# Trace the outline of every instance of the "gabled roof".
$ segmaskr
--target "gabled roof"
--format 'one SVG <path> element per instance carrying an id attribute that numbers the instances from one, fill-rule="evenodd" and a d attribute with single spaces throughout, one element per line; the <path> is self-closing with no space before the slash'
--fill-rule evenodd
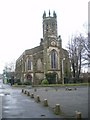
<path id="1" fill-rule="evenodd" d="M 20 60 L 23 56 L 24 55 L 32 55 L 43 50 L 43 46 L 41 46 L 43 45 L 39 46 L 29 49 L 25 50 L 22 54 L 16 61 Z"/>
<path id="2" fill-rule="evenodd" d="M 30 54 L 28 55 L 32 54 L 31 55 L 41 51 L 43 50 L 43 46 L 36 46 L 38 47 L 33 47 L 35 48 L 25 50 L 25 55 L 26 55 Z"/>

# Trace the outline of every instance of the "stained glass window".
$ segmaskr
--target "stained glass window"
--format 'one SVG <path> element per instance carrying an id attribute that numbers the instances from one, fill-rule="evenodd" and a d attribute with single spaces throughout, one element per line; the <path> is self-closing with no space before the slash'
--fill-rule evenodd
<path id="1" fill-rule="evenodd" d="M 57 51 L 53 50 L 51 52 L 51 68 L 56 68 L 56 52 Z"/>
<path id="2" fill-rule="evenodd" d="M 28 70 L 31 70 L 32 68 L 32 63 L 30 59 L 28 59 Z"/>

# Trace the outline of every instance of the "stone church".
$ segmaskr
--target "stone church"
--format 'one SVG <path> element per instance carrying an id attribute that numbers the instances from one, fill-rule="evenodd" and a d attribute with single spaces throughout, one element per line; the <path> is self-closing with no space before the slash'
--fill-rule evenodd
<path id="1" fill-rule="evenodd" d="M 60 34 L 58 37 L 57 30 L 57 16 L 54 10 L 52 17 L 49 10 L 49 12 L 48 16 L 46 16 L 46 12 L 44 10 L 43 17 L 43 37 L 40 42 L 40 45 L 34 48 L 25 50 L 22 54 L 16 61 L 16 67 L 15 69 L 16 79 L 20 79 L 21 82 L 30 81 L 31 81 L 32 84 L 39 84 L 45 77 L 46 73 L 56 73 L 56 80 L 55 78 L 56 83 L 62 83 L 64 77 L 69 75 L 69 56 L 67 50 L 63 49 L 62 46 L 62 40 Z"/>

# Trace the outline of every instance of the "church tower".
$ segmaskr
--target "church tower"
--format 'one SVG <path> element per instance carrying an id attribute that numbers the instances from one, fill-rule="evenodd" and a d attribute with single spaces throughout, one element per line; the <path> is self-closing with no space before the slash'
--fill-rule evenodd
<path id="1" fill-rule="evenodd" d="M 52 17 L 49 9 L 49 16 L 46 16 L 46 12 L 44 10 L 43 19 L 43 37 L 44 39 L 47 35 L 47 37 L 51 37 L 56 38 L 57 36 L 57 16 L 54 10 L 53 15 Z"/>
<path id="2" fill-rule="evenodd" d="M 56 11 L 53 11 L 53 15 L 51 16 L 50 10 L 48 16 L 46 16 L 46 12 L 44 10 L 43 17 L 43 46 L 44 50 L 43 54 L 44 58 L 43 56 L 44 60 L 44 76 L 45 78 L 45 74 L 49 72 L 54 73 L 52 72 L 56 72 L 57 74 L 57 78 L 60 78 L 61 76 L 61 61 L 60 63 L 62 55 L 61 51 L 62 47 L 61 42 L 62 44 L 60 36 L 58 38 L 57 27 L 57 16 L 55 12 Z"/>

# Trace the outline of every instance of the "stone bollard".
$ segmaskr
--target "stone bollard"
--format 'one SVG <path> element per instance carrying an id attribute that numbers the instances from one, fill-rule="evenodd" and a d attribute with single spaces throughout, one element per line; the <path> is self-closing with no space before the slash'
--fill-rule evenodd
<path id="1" fill-rule="evenodd" d="M 32 92 L 31 94 L 31 98 L 34 98 L 34 94 Z"/>
<path id="2" fill-rule="evenodd" d="M 46 106 L 48 106 L 48 102 L 47 99 L 44 99 L 44 106 L 48 107 Z"/>
<path id="3" fill-rule="evenodd" d="M 76 120 L 81 120 L 81 112 L 76 111 Z"/>
<path id="4" fill-rule="evenodd" d="M 22 89 L 22 93 L 24 93 L 24 89 Z"/>
<path id="5" fill-rule="evenodd" d="M 77 90 L 77 88 L 74 88 L 74 90 Z"/>
<path id="6" fill-rule="evenodd" d="M 55 87 L 56 91 L 58 91 L 57 87 L 56 89 Z"/>
<path id="7" fill-rule="evenodd" d="M 27 94 L 27 91 L 25 89 L 24 94 Z"/>
<path id="8" fill-rule="evenodd" d="M 36 102 L 40 102 L 40 98 L 39 95 L 37 95 L 36 100 Z"/>
<path id="9" fill-rule="evenodd" d="M 68 91 L 72 91 L 72 88 L 68 88 Z"/>
<path id="10" fill-rule="evenodd" d="M 35 92 L 38 90 L 35 88 L 34 91 Z"/>
<path id="11" fill-rule="evenodd" d="M 30 92 L 27 92 L 27 96 L 30 96 Z"/>
<path id="12" fill-rule="evenodd" d="M 61 111 L 60 108 L 60 104 L 56 104 L 54 109 L 54 113 L 57 115 L 59 115 Z"/>
<path id="13" fill-rule="evenodd" d="M 67 86 L 65 89 L 66 90 L 68 90 Z"/>
<path id="14" fill-rule="evenodd" d="M 49 89 L 45 89 L 46 93 L 48 90 Z"/>

